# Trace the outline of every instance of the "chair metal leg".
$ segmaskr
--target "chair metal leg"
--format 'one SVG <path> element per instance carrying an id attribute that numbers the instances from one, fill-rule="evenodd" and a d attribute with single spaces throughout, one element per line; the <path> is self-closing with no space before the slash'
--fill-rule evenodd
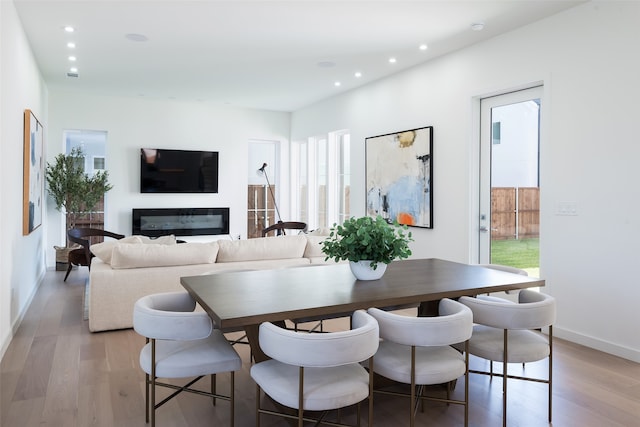
<path id="1" fill-rule="evenodd" d="M 255 423 L 256 427 L 260 427 L 260 386 L 256 384 L 256 399 L 255 397 L 256 403 L 256 418 Z"/>
<path id="2" fill-rule="evenodd" d="M 148 425 L 149 421 L 149 394 L 150 380 L 150 376 L 149 374 L 145 374 L 145 421 Z"/>
<path id="3" fill-rule="evenodd" d="M 548 420 L 550 424 L 552 421 L 552 376 L 553 354 L 553 328 L 551 324 L 549 327 L 548 341 L 549 339 L 549 349 L 548 370 L 549 368 L 548 377 Z"/>
<path id="4" fill-rule="evenodd" d="M 235 419 L 235 409 L 234 411 L 235 405 L 235 372 L 231 371 L 230 374 L 230 403 L 229 401 L 230 407 L 230 427 L 234 427 Z"/>
<path id="5" fill-rule="evenodd" d="M 151 410 L 151 427 L 155 427 L 156 396 L 155 394 L 156 384 L 156 339 L 151 339 L 151 392 L 151 400 L 150 404 Z"/>
<path id="6" fill-rule="evenodd" d="M 216 388 L 217 383 L 217 379 L 216 374 L 211 374 L 211 394 L 216 394 L 216 392 L 217 386 Z M 216 397 L 214 396 L 213 395 L 212 400 L 213 406 L 216 406 Z"/>
<path id="7" fill-rule="evenodd" d="M 149 398 L 150 380 L 150 376 L 149 374 L 145 374 L 145 421 L 148 425 L 149 421 L 149 402 L 150 404 Z M 149 344 L 150 340 L 148 337 L 145 337 L 145 344 Z"/>
<path id="8" fill-rule="evenodd" d="M 508 350 L 507 345 L 508 347 L 508 331 L 505 329 L 503 333 L 503 394 L 503 427 L 507 427 L 507 376 L 508 378 L 507 370 Z"/>
<path id="9" fill-rule="evenodd" d="M 410 409 L 410 427 L 414 427 L 415 421 L 415 412 L 417 408 L 416 405 L 416 397 L 415 386 L 416 388 L 415 379 L 415 346 L 411 346 L 411 386 Z"/>
<path id="10" fill-rule="evenodd" d="M 300 366 L 299 371 L 299 390 L 298 413 L 298 427 L 303 427 L 303 413 L 304 411 L 303 406 L 304 398 L 303 400 L 304 394 L 304 368 Z"/>
<path id="11" fill-rule="evenodd" d="M 466 427 L 468 426 L 469 404 L 469 339 L 465 343 L 465 381 L 464 388 L 465 386 L 464 398 L 465 402 L 464 407 L 464 426 Z"/>
<path id="12" fill-rule="evenodd" d="M 368 420 L 368 427 L 373 427 L 373 392 L 374 384 L 373 386 L 374 374 L 373 376 L 374 370 L 374 357 L 372 356 L 369 360 L 369 397 Z"/>

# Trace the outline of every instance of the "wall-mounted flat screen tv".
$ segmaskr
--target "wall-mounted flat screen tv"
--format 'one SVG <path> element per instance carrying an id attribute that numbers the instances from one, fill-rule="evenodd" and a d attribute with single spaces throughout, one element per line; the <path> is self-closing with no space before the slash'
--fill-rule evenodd
<path id="1" fill-rule="evenodd" d="M 140 193 L 218 193 L 218 152 L 146 148 L 142 148 L 140 152 Z"/>

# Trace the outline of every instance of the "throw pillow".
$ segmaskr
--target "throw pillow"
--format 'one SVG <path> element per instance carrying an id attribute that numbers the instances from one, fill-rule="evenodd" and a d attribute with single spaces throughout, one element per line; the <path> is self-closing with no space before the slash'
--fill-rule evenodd
<path id="1" fill-rule="evenodd" d="M 175 235 L 171 235 L 161 236 L 156 238 L 152 238 L 145 236 L 139 235 L 141 236 L 138 236 L 143 244 L 149 244 L 172 245 L 177 243 Z"/>
<path id="2" fill-rule="evenodd" d="M 304 257 L 307 258 L 326 257 L 326 253 L 322 252 L 322 247 L 321 243 L 328 237 L 324 235 L 307 235 L 307 242 L 304 253 Z"/>
<path id="3" fill-rule="evenodd" d="M 280 259 L 299 258 L 303 256 L 307 241 L 306 235 L 298 235 L 288 236 L 283 236 L 256 238 L 245 240 L 218 240 L 219 250 L 217 262 L 231 262 Z"/>
<path id="4" fill-rule="evenodd" d="M 98 243 L 90 246 L 90 251 L 98 258 L 102 261 L 107 264 L 111 264 L 112 254 L 114 248 L 120 244 L 142 244 L 141 239 L 137 236 L 129 236 L 119 240 L 107 240 L 101 243 Z"/>

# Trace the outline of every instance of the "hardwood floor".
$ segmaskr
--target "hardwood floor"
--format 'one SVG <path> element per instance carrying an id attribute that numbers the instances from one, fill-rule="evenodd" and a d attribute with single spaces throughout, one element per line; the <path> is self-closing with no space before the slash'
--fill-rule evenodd
<path id="1" fill-rule="evenodd" d="M 6 427 L 39 426 L 144 426 L 144 376 L 138 365 L 138 353 L 145 341 L 132 330 L 90 333 L 82 311 L 84 288 L 87 268 L 72 271 L 66 283 L 62 281 L 65 272 L 47 272 L 46 277 L 0 365 L 0 425 Z M 626 360 L 560 340 L 555 340 L 553 403 L 553 426 L 640 426 L 640 365 Z M 214 408 L 204 396 L 184 395 L 158 409 L 158 426 L 192 426 L 228 425 L 228 402 L 219 401 Z M 548 426 L 547 415 L 546 387 L 541 384 L 510 380 L 508 422 L 510 426 L 529 427 Z M 501 425 L 501 381 L 477 375 L 470 375 L 470 426 L 491 427 Z M 248 373 L 249 363 L 248 345 L 236 345 L 244 361 L 243 369 L 236 374 L 236 426 L 253 426 L 255 422 L 255 386 Z M 377 426 L 395 426 L 408 425 L 408 400 L 376 395 L 374 417 Z M 461 406 L 427 403 L 425 413 L 418 413 L 417 426 L 462 426 L 463 414 Z M 526 365 L 526 373 L 544 375 L 546 362 Z M 280 419 L 263 416 L 261 425 L 269 427 L 289 425 Z M 219 390 L 227 390 L 228 376 L 219 375 Z M 329 324 L 328 328 L 339 328 L 347 325 L 342 319 Z M 345 410 L 343 420 L 353 419 L 353 411 Z M 463 388 L 460 380 L 454 394 L 460 396 Z M 474 366 L 486 363 L 474 360 Z"/>

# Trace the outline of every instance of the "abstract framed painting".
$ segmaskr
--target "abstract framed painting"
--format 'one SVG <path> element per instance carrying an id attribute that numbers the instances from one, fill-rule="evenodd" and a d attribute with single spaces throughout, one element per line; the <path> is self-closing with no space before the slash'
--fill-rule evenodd
<path id="1" fill-rule="evenodd" d="M 44 197 L 44 134 L 42 125 L 31 111 L 27 109 L 24 112 L 24 141 L 23 164 L 23 235 L 28 235 L 41 225 L 42 221 Z"/>
<path id="2" fill-rule="evenodd" d="M 433 203 L 432 174 L 433 126 L 420 128 L 366 138 L 365 142 L 366 162 L 366 204 L 367 214 L 371 216 L 381 215 L 388 221 L 416 227 L 433 228 Z"/>

